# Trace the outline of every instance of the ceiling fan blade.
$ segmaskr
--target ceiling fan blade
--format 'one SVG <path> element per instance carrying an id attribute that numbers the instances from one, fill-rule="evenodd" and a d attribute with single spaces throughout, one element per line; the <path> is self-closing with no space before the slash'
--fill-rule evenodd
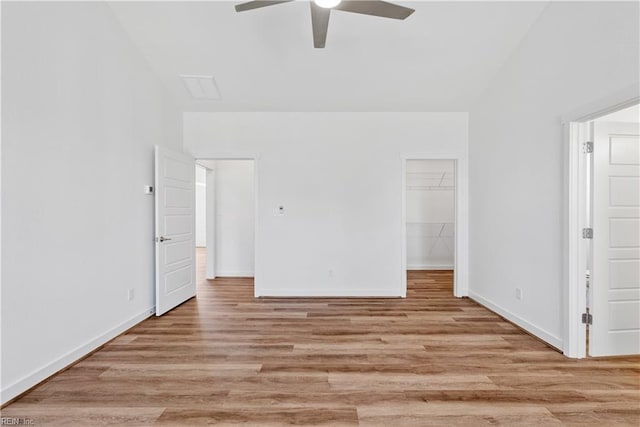
<path id="1" fill-rule="evenodd" d="M 290 2 L 295 0 L 275 0 L 271 1 L 267 0 L 257 0 L 255 1 L 251 1 L 235 5 L 236 12 L 241 12 L 259 8 L 270 6 L 282 3 Z"/>
<path id="2" fill-rule="evenodd" d="M 344 0 L 332 9 L 349 12 L 376 16 L 401 20 L 405 19 L 412 14 L 415 10 L 413 9 L 390 3 L 384 1 L 374 0 Z"/>
<path id="3" fill-rule="evenodd" d="M 330 13 L 330 9 L 317 6 L 314 1 L 310 2 L 313 32 L 314 48 L 324 48 L 326 40 Z"/>

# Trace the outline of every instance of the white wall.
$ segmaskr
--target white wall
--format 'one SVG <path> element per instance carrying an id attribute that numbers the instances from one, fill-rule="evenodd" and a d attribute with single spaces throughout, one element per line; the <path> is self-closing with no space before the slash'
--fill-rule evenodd
<path id="1" fill-rule="evenodd" d="M 195 213 L 195 243 L 197 247 L 206 247 L 206 215 L 207 211 L 206 206 L 206 170 L 203 166 L 196 165 Z"/>
<path id="2" fill-rule="evenodd" d="M 215 216 L 216 234 L 216 275 L 224 277 L 252 277 L 254 273 L 254 234 L 255 212 L 254 181 L 254 160 L 220 160 L 215 162 L 216 186 Z"/>
<path id="3" fill-rule="evenodd" d="M 401 282 L 405 274 L 402 265 L 402 154 L 467 152 L 467 113 L 186 113 L 184 117 L 185 147 L 197 158 L 258 155 L 258 204 L 256 237 L 256 294 L 262 296 L 349 295 L 402 296 Z M 279 216 L 274 213 L 281 204 L 285 215 Z"/>
<path id="4" fill-rule="evenodd" d="M 639 74 L 639 14 L 637 2 L 611 3 L 568 2 L 551 3 L 470 113 L 470 295 L 557 347 L 563 347 L 563 239 L 567 232 L 564 220 L 565 193 L 563 133 L 560 116 L 637 83 Z M 515 299 L 515 288 L 522 288 L 523 300 Z"/>
<path id="5" fill-rule="evenodd" d="M 147 316 L 153 308 L 153 197 L 143 194 L 143 185 L 153 183 L 153 144 L 180 149 L 182 133 L 179 114 L 104 2 L 50 3 L 3 2 L 2 7 L 2 240 L 2 398 L 3 403 Z M 134 289 L 134 300 L 127 301 L 128 289 Z"/>
<path id="6" fill-rule="evenodd" d="M 453 269 L 455 261 L 454 241 L 455 221 L 455 194 L 454 161 L 450 160 L 408 160 L 406 166 L 406 192 L 407 252 L 407 266 L 408 270 L 433 269 Z"/>

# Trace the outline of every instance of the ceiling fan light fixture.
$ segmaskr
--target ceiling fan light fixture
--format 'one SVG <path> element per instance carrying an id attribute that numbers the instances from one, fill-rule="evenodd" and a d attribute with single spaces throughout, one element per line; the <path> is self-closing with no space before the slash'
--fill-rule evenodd
<path id="1" fill-rule="evenodd" d="M 394 19 L 403 20 L 410 16 L 415 10 L 410 8 L 391 3 L 383 0 L 350 0 L 343 2 L 340 0 L 311 0 L 310 5 L 314 48 L 324 48 L 326 40 L 330 14 L 332 10 Z M 252 0 L 239 4 L 235 4 L 235 11 L 240 12 L 267 7 L 284 3 L 290 3 L 297 0 Z"/>
<path id="2" fill-rule="evenodd" d="M 313 0 L 316 5 L 323 8 L 332 8 L 340 4 L 342 0 Z"/>

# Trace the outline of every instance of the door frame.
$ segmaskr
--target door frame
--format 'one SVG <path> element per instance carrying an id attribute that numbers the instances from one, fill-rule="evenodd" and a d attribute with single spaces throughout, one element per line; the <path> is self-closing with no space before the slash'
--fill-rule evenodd
<path id="1" fill-rule="evenodd" d="M 252 160 L 254 164 L 254 239 L 254 297 L 259 297 L 259 283 L 258 244 L 257 246 L 259 230 L 258 224 L 259 190 L 259 155 L 255 153 L 224 153 L 224 154 L 195 157 L 196 165 L 200 161 L 235 160 Z M 207 227 L 207 239 L 212 238 L 215 245 L 215 229 L 210 231 L 210 227 Z M 209 198 L 212 192 L 207 187 L 207 199 L 206 203 L 208 208 L 212 204 Z M 214 274 L 216 270 L 215 266 L 209 271 L 209 262 L 207 262 L 207 276 L 210 272 Z M 207 179 L 207 185 L 211 181 L 216 181 L 214 176 L 211 180 Z M 215 263 L 215 258 L 211 261 Z M 209 179 L 209 172 L 207 176 Z"/>
<path id="2" fill-rule="evenodd" d="M 196 165 L 201 167 L 206 170 L 205 181 L 205 247 L 207 250 L 206 254 L 205 277 L 208 281 L 216 278 L 216 269 L 215 260 L 216 256 L 215 247 L 215 218 L 207 214 L 209 212 L 215 212 L 215 198 L 216 194 L 215 187 L 216 181 L 215 170 L 211 169 L 200 164 L 196 161 Z M 213 245 L 214 250 L 210 250 Z"/>
<path id="3" fill-rule="evenodd" d="M 563 237 L 564 243 L 563 277 L 566 284 L 563 290 L 564 324 L 563 352 L 565 356 L 573 358 L 587 358 L 586 336 L 586 327 L 580 319 L 587 305 L 586 292 L 586 267 L 589 248 L 588 243 L 581 235 L 582 228 L 588 227 L 587 170 L 587 159 L 582 150 L 583 143 L 591 139 L 591 130 L 588 123 L 595 119 L 640 103 L 640 84 L 635 84 L 611 95 L 594 101 L 560 117 L 563 128 L 564 170 L 565 194 L 564 218 L 565 232 Z"/>
<path id="4" fill-rule="evenodd" d="M 466 153 L 456 152 L 435 152 L 433 153 L 414 153 L 401 155 L 401 245 L 401 260 L 402 272 L 400 292 L 401 297 L 406 297 L 407 291 L 407 240 L 406 217 L 406 166 L 408 160 L 450 160 L 454 162 L 455 178 L 455 233 L 454 268 L 454 296 L 459 298 L 468 296 L 469 287 L 468 278 L 469 213 L 468 204 L 468 162 Z"/>

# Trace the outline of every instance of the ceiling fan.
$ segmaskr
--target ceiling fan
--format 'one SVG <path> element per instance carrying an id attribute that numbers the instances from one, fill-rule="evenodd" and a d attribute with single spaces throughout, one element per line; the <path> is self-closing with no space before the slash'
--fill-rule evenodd
<path id="1" fill-rule="evenodd" d="M 310 0 L 314 47 L 317 48 L 324 48 L 326 40 L 329 20 L 331 10 L 335 10 L 376 16 L 395 19 L 404 20 L 414 12 L 414 9 L 409 8 L 378 0 Z M 237 12 L 242 12 L 250 10 L 295 1 L 293 0 L 255 0 L 239 4 L 234 7 Z"/>

